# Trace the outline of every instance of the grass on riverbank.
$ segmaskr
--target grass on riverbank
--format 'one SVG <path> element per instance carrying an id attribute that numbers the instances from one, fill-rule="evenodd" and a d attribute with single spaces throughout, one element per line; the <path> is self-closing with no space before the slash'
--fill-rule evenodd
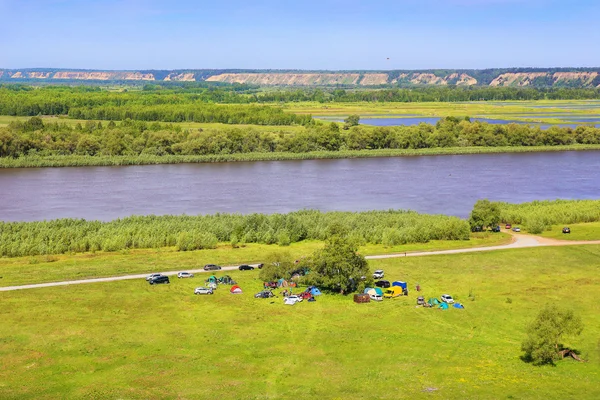
<path id="1" fill-rule="evenodd" d="M 162 272 L 203 268 L 204 264 L 215 263 L 221 265 L 238 265 L 246 263 L 261 263 L 265 255 L 274 251 L 288 251 L 292 257 L 297 259 L 303 256 L 308 256 L 324 245 L 320 241 L 304 241 L 283 247 L 275 245 L 249 244 L 235 249 L 228 244 L 222 244 L 216 249 L 209 249 L 185 252 L 179 252 L 172 248 L 133 250 L 117 252 L 101 252 L 72 255 L 59 255 L 10 258 L 0 258 L 0 287 L 8 286 L 112 276 L 140 273 Z M 432 241 L 425 243 L 401 245 L 389 247 L 382 245 L 367 245 L 359 248 L 359 252 L 364 255 L 399 253 L 415 251 L 429 251 L 499 245 L 509 243 L 512 237 L 506 234 L 474 233 L 469 241 Z"/>
<path id="2" fill-rule="evenodd" d="M 543 152 L 600 150 L 600 145 L 565 145 L 563 146 L 516 146 L 494 147 L 462 147 L 411 149 L 354 150 L 338 151 L 321 151 L 301 153 L 278 152 L 262 153 L 221 154 L 189 156 L 177 155 L 156 156 L 152 155 L 128 156 L 81 156 L 75 155 L 38 157 L 40 156 L 29 156 L 17 158 L 0 157 L 0 168 L 24 168 L 102 166 L 147 165 L 193 163 L 236 162 L 300 160 L 358 158 L 393 157 L 410 156 L 482 154 Z"/>
<path id="3" fill-rule="evenodd" d="M 598 348 L 600 317 L 596 310 L 600 286 L 597 268 L 600 246 L 574 246 L 370 261 L 371 269 L 384 268 L 389 279 L 407 279 L 411 290 L 409 297 L 377 303 L 355 305 L 349 296 L 323 295 L 314 303 L 304 303 L 291 307 L 283 305 L 280 297 L 274 301 L 254 299 L 252 295 L 262 287 L 256 272 L 231 272 L 245 292 L 237 297 L 220 288 L 213 296 L 195 296 L 191 293 L 201 279 L 175 280 L 172 284 L 152 287 L 142 280 L 0 293 L 2 300 L 0 334 L 0 397 L 7 399 L 101 398 L 105 399 L 180 398 L 288 398 L 299 397 L 356 399 L 368 397 L 386 398 L 493 399 L 503 398 L 592 399 L 600 397 L 600 355 Z M 566 360 L 553 367 L 535 367 L 520 360 L 520 345 L 528 322 L 532 320 L 541 305 L 552 301 L 575 310 L 586 324 L 582 336 L 566 344 L 580 351 L 587 364 Z M 466 310 L 436 310 L 416 308 L 414 286 L 419 281 L 427 298 L 449 292 L 466 305 Z"/>

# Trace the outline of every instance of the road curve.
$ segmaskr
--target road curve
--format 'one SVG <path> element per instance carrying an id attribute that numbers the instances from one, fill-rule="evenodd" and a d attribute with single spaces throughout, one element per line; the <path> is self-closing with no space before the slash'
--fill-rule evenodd
<path id="1" fill-rule="evenodd" d="M 435 251 L 423 252 L 412 252 L 365 256 L 368 260 L 396 258 L 466 253 L 477 252 L 522 248 L 577 245 L 596 244 L 600 244 L 600 240 L 590 241 L 575 241 L 559 240 L 540 237 L 509 232 L 513 236 L 513 240 L 510 244 L 494 246 Z M 0 287 L 0 292 L 29 289 L 60 286 L 105 282 L 146 278 L 150 273 L 109 277 L 46 283 Z M 188 272 L 195 273 L 213 273 L 216 271 L 206 271 L 202 269 L 186 270 Z M 237 270 L 239 266 L 225 266 L 219 271 L 226 271 Z M 161 272 L 163 275 L 174 276 L 182 270 Z M 256 264 L 250 265 L 257 266 Z"/>

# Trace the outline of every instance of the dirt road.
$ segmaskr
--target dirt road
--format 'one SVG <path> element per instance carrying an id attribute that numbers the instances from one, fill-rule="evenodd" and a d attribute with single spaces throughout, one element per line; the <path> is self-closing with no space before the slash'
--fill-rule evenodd
<path id="1" fill-rule="evenodd" d="M 513 237 L 513 241 L 505 245 L 436 251 L 422 252 L 413 252 L 366 256 L 365 259 L 383 259 L 405 257 L 412 257 L 451 254 L 478 252 L 522 248 L 552 246 L 586 245 L 589 244 L 600 244 L 600 240 L 592 241 L 572 241 L 551 239 L 542 237 L 509 232 Z M 140 274 L 110 277 L 68 281 L 0 287 L 0 292 L 7 291 L 71 285 L 135 279 L 143 279 L 150 273 Z M 195 274 L 202 273 L 214 273 L 217 271 L 206 271 L 201 269 L 187 271 Z M 226 271 L 237 270 L 238 266 L 226 266 L 219 271 Z M 179 271 L 167 271 L 161 273 L 168 276 L 175 276 Z"/>

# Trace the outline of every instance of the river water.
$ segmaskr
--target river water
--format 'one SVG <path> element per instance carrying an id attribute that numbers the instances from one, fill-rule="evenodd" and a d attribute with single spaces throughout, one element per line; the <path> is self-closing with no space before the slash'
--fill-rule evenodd
<path id="1" fill-rule="evenodd" d="M 426 156 L 360 159 L 287 161 L 109 167 L 0 169 L 0 221 L 30 221 L 61 218 L 77 218 L 110 220 L 135 214 L 175 214 L 244 213 L 259 212 L 264 213 L 287 212 L 301 209 L 338 210 L 409 209 L 427 213 L 440 213 L 466 217 L 477 199 L 486 198 L 493 200 L 516 202 L 561 198 L 572 199 L 600 198 L 600 151 Z"/>

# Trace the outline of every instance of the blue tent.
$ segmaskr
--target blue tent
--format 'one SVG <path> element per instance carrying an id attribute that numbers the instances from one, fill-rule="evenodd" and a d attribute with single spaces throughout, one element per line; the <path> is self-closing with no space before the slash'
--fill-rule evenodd
<path id="1" fill-rule="evenodd" d="M 454 302 L 453 307 L 461 309 L 464 309 L 464 306 L 460 303 L 455 303 Z"/>
<path id="2" fill-rule="evenodd" d="M 308 290 L 309 290 L 311 295 L 313 296 L 317 296 L 322 294 L 320 290 L 315 286 L 312 286 L 307 289 Z"/>
<path id="3" fill-rule="evenodd" d="M 402 288 L 403 290 L 407 290 L 407 283 L 402 281 L 394 281 L 392 284 L 392 286 L 398 286 Z"/>
<path id="4" fill-rule="evenodd" d="M 439 306 L 440 309 L 444 309 L 445 310 L 449 308 L 448 304 L 446 303 L 441 303 Z"/>

